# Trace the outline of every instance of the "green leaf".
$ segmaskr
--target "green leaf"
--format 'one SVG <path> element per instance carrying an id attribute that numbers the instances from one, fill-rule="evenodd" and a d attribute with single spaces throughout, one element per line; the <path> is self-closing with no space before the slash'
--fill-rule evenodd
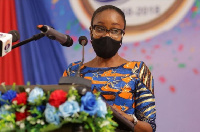
<path id="1" fill-rule="evenodd" d="M 30 81 L 27 81 L 27 84 L 25 85 L 30 86 L 31 85 Z"/>
<path id="2" fill-rule="evenodd" d="M 18 88 L 20 92 L 25 92 L 25 88 L 24 87 L 20 87 Z"/>
<path id="3" fill-rule="evenodd" d="M 89 117 L 88 117 L 86 121 L 90 127 L 93 132 L 95 132 L 95 127 L 93 122 L 93 118 Z"/>
<path id="4" fill-rule="evenodd" d="M 17 83 L 13 83 L 12 88 L 12 90 L 15 90 L 16 84 Z"/>
<path id="5" fill-rule="evenodd" d="M 98 92 L 94 94 L 96 97 L 97 100 L 100 95 L 100 92 Z"/>
<path id="6" fill-rule="evenodd" d="M 29 105 L 34 106 L 39 106 L 45 103 L 46 103 L 47 99 L 45 94 L 41 97 L 40 95 L 38 96 L 37 97 L 34 101 L 34 103 L 29 102 Z"/>
<path id="7" fill-rule="evenodd" d="M 77 98 L 75 99 L 79 104 L 81 100 L 81 99 L 80 95 L 79 95 L 77 90 L 73 88 L 71 88 L 68 92 L 67 98 L 69 99 L 70 97 L 75 96 Z"/>
<path id="8" fill-rule="evenodd" d="M 40 132 L 52 131 L 57 129 L 60 128 L 60 125 L 58 125 L 50 124 L 45 127 L 41 129 L 40 128 Z"/>

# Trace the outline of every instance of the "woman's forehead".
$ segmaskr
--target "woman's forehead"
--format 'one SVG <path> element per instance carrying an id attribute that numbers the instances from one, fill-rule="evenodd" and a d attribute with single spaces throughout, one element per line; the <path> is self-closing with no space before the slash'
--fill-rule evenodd
<path id="1" fill-rule="evenodd" d="M 113 25 L 124 25 L 124 21 L 121 15 L 116 11 L 112 9 L 107 9 L 109 10 L 105 10 L 96 14 L 96 16 L 94 18 L 93 24 L 101 23 L 99 24 L 105 24 L 109 23 Z"/>

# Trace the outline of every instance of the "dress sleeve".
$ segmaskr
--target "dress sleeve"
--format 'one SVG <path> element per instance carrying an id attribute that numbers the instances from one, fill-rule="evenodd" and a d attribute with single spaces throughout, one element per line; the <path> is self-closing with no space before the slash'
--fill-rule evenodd
<path id="1" fill-rule="evenodd" d="M 72 66 L 72 63 L 71 63 L 64 72 L 63 75 L 63 77 L 70 76 L 70 70 Z"/>
<path id="2" fill-rule="evenodd" d="M 74 62 L 70 64 L 69 65 L 65 71 L 63 73 L 63 77 L 70 76 L 74 76 L 81 62 L 82 61 L 76 61 L 78 62 Z"/>
<path id="3" fill-rule="evenodd" d="M 154 85 L 153 81 L 154 81 L 151 73 L 147 66 L 142 62 L 139 69 L 140 69 L 139 74 L 139 80 L 138 84 L 136 88 L 135 99 L 135 114 L 138 119 L 142 121 L 148 122 L 151 126 L 152 127 L 154 132 L 155 132 L 156 128 L 156 122 L 155 124 L 156 116 L 155 98 L 154 93 Z"/>

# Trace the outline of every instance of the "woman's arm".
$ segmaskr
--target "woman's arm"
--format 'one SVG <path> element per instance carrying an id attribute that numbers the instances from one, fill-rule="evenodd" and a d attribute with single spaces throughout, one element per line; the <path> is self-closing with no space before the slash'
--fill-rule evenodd
<path id="1" fill-rule="evenodd" d="M 153 132 L 153 130 L 150 124 L 146 122 L 142 121 L 139 121 L 138 119 L 138 121 L 134 128 L 134 132 Z M 109 106 L 116 111 L 128 120 L 132 122 L 133 124 L 134 122 L 134 118 L 131 116 L 125 113 L 113 106 Z"/>

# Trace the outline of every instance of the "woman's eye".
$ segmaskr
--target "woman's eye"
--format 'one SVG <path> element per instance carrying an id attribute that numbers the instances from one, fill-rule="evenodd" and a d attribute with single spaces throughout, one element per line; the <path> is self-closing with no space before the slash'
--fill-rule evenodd
<path id="1" fill-rule="evenodd" d="M 104 31 L 106 29 L 102 28 L 97 28 L 98 31 Z"/>
<path id="2" fill-rule="evenodd" d="M 119 32 L 120 31 L 116 29 L 112 29 L 111 32 L 113 34 L 118 34 Z"/>
<path id="3" fill-rule="evenodd" d="M 104 32 L 106 30 L 102 28 L 97 28 L 97 32 Z"/>

